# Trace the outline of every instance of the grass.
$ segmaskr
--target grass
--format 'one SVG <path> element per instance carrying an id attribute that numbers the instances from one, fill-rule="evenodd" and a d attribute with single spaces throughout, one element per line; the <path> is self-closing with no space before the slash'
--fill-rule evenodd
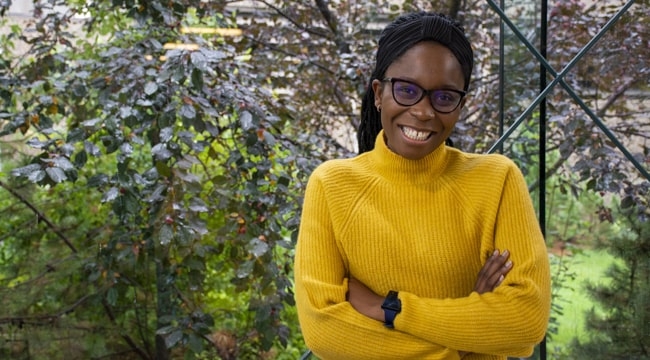
<path id="1" fill-rule="evenodd" d="M 585 313 L 593 308 L 599 309 L 597 305 L 586 291 L 585 286 L 587 282 L 594 284 L 602 284 L 608 281 L 604 274 L 606 269 L 615 261 L 614 257 L 605 251 L 597 250 L 583 250 L 571 256 L 563 256 L 560 260 L 566 267 L 566 275 L 555 281 L 562 281 L 561 287 L 555 292 L 553 301 L 562 306 L 563 315 L 556 314 L 558 323 L 558 333 L 553 335 L 547 342 L 547 350 L 551 358 L 560 358 L 562 353 L 566 353 L 569 345 L 574 338 L 584 340 L 588 339 L 584 324 Z M 552 271 L 558 272 L 559 266 L 553 264 Z"/>

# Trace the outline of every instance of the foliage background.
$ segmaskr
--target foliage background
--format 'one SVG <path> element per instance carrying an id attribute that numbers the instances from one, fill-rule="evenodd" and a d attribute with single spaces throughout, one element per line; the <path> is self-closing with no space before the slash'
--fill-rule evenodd
<path id="1" fill-rule="evenodd" d="M 499 83 L 499 18 L 483 1 L 404 1 L 398 5 L 384 1 L 256 1 L 237 13 L 227 1 L 56 1 L 35 3 L 34 17 L 18 25 L 6 17 L 9 3 L 2 3 L 3 25 L 0 59 L 0 213 L 0 307 L 1 354 L 15 357 L 155 359 L 180 358 L 297 358 L 304 349 L 292 306 L 291 267 L 303 187 L 311 170 L 327 158 L 352 156 L 361 96 L 368 82 L 375 42 L 381 25 L 403 11 L 427 8 L 451 13 L 462 22 L 475 46 L 477 64 L 469 101 L 453 137 L 456 146 L 466 151 L 485 152 L 500 134 L 499 119 L 503 113 L 506 128 L 539 92 L 538 63 L 509 31 L 505 30 L 505 75 Z M 628 230 L 648 221 L 648 184 L 564 91 L 558 88 L 550 94 L 547 145 L 547 237 L 552 256 L 562 249 L 613 243 L 620 234 L 632 248 L 648 235 L 644 231 L 630 237 Z M 565 79 L 647 169 L 648 161 L 650 58 L 649 8 L 645 1 L 634 6 Z M 592 6 L 573 0 L 554 3 L 549 13 L 549 62 L 559 71 L 624 3 L 620 1 L 597 2 Z M 534 198 L 538 195 L 537 113 L 533 114 L 502 147 L 529 177 Z M 506 11 L 533 44 L 539 40 L 539 6 L 507 0 Z M 242 36 L 234 37 L 186 32 L 187 27 L 242 28 Z M 549 334 L 552 338 L 563 304 L 556 296 Z M 167 49 L 167 43 L 199 45 L 190 49 Z M 564 286 L 559 280 L 569 271 L 560 266 L 554 287 Z"/>

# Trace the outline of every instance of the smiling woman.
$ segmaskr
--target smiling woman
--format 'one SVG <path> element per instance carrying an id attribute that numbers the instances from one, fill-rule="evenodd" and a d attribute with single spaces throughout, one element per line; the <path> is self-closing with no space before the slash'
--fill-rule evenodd
<path id="1" fill-rule="evenodd" d="M 296 301 L 301 328 L 308 347 L 321 359 L 504 359 L 508 356 L 528 356 L 545 334 L 550 308 L 550 277 L 546 248 L 523 176 L 513 162 L 501 155 L 480 155 L 465 153 L 444 144 L 460 116 L 473 67 L 472 49 L 460 25 L 442 14 L 421 12 L 401 16 L 382 32 L 376 57 L 376 66 L 362 104 L 362 117 L 358 137 L 361 154 L 357 158 L 326 161 L 312 173 L 306 190 L 295 259 Z"/>
<path id="2" fill-rule="evenodd" d="M 452 131 L 459 117 L 463 91 L 457 89 L 464 88 L 464 77 L 460 63 L 449 49 L 437 42 L 428 41 L 418 43 L 408 50 L 386 70 L 387 79 L 410 79 L 399 81 L 388 81 L 373 80 L 372 87 L 374 94 L 374 105 L 381 114 L 381 123 L 387 146 L 394 152 L 406 158 L 414 160 L 423 158 L 444 143 Z M 432 71 L 432 64 L 436 64 L 436 71 Z M 424 90 L 422 86 L 427 88 L 432 90 Z M 392 84 L 391 88 L 385 84 Z M 418 85 L 416 81 L 423 85 Z"/>

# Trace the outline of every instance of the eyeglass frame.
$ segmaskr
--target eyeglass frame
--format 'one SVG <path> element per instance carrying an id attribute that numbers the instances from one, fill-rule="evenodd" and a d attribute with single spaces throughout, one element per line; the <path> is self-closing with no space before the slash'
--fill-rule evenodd
<path id="1" fill-rule="evenodd" d="M 461 90 L 445 88 L 431 89 L 425 89 L 416 83 L 412 81 L 400 78 L 394 77 L 387 77 L 383 79 L 382 78 L 381 82 L 391 82 L 391 90 L 394 101 L 401 106 L 412 106 L 418 104 L 423 98 L 428 97 L 431 105 L 434 110 L 439 113 L 446 114 L 452 113 L 459 107 L 462 102 L 463 98 L 467 95 L 467 92 Z M 395 83 L 395 82 L 399 81 L 404 82 L 413 85 L 422 90 L 422 93 L 419 99 L 418 99 L 412 104 L 408 105 L 404 104 L 397 100 L 394 89 Z M 448 111 L 441 111 L 436 108 L 433 101 L 431 99 L 431 95 L 438 91 L 450 91 L 461 95 L 456 106 L 452 110 Z"/>

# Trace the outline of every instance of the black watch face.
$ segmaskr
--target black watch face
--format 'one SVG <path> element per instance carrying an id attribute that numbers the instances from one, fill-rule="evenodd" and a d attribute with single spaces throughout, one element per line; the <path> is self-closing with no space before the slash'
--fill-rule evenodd
<path id="1" fill-rule="evenodd" d="M 397 311 L 399 312 L 401 309 L 401 303 L 397 296 L 397 292 L 390 291 L 388 295 L 384 301 L 383 305 L 382 303 L 382 308 L 385 309 Z"/>
<path id="2" fill-rule="evenodd" d="M 382 306 L 382 308 L 392 310 L 399 311 L 401 307 L 398 299 L 386 299 L 386 300 Z"/>

